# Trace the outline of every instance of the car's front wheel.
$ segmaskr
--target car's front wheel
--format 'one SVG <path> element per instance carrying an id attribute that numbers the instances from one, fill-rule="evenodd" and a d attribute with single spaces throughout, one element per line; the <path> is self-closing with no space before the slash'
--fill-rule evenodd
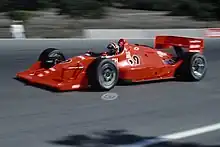
<path id="1" fill-rule="evenodd" d="M 118 78 L 119 74 L 117 66 L 111 59 L 107 59 L 97 58 L 94 62 L 90 69 L 89 74 L 88 72 L 89 77 L 89 81 L 93 89 L 105 90 L 109 90 L 113 88 L 117 83 L 118 82 Z"/>
<path id="2" fill-rule="evenodd" d="M 38 61 L 41 61 L 41 66 L 44 68 L 48 68 L 52 67 L 57 64 L 63 61 L 65 61 L 65 57 L 61 51 L 60 53 L 60 50 L 53 48 L 47 48 L 49 49 L 45 49 L 40 55 Z"/>

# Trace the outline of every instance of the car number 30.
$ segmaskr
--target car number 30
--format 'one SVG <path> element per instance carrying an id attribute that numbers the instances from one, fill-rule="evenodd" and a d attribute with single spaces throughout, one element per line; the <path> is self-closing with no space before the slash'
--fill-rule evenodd
<path id="1" fill-rule="evenodd" d="M 134 65 L 140 65 L 140 59 L 137 55 L 133 55 L 130 59 L 128 59 L 129 64 L 133 66 Z"/>

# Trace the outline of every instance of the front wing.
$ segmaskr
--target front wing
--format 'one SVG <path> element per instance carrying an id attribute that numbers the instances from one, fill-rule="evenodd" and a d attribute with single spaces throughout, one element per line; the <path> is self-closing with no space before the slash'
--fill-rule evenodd
<path id="1" fill-rule="evenodd" d="M 88 81 L 86 75 L 86 73 L 81 70 L 77 69 L 72 69 L 75 73 L 78 72 L 78 76 L 76 77 L 75 75 L 66 77 L 62 75 L 58 76 L 48 75 L 52 72 L 56 72 L 54 68 L 49 68 L 51 69 L 40 69 L 36 70 L 30 69 L 20 72 L 16 74 L 16 78 L 20 80 L 24 81 L 31 84 L 35 84 L 41 86 L 46 86 L 46 87 L 60 91 L 76 90 L 81 89 L 88 88 Z"/>

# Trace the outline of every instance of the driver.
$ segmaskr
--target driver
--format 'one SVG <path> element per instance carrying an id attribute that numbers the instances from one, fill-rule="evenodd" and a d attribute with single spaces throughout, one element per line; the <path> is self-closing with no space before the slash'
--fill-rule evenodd
<path id="1" fill-rule="evenodd" d="M 119 39 L 118 43 L 120 52 L 122 52 L 124 50 L 124 46 L 128 44 L 128 41 L 124 39 Z"/>
<path id="2" fill-rule="evenodd" d="M 121 39 L 117 42 L 119 43 L 113 43 L 115 42 L 110 43 L 107 47 L 109 56 L 110 55 L 116 55 L 120 53 L 124 50 L 124 46 L 128 44 L 128 41 L 124 39 Z"/>
<path id="3" fill-rule="evenodd" d="M 111 43 L 107 46 L 108 51 L 108 55 L 115 55 L 119 53 L 119 45 L 113 42 Z"/>

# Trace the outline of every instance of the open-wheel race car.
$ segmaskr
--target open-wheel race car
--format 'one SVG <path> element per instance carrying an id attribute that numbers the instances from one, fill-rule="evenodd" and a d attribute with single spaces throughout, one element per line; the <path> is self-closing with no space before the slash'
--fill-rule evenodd
<path id="1" fill-rule="evenodd" d="M 30 83 L 40 84 L 60 91 L 86 89 L 89 88 L 103 90 L 111 90 L 119 81 L 130 82 L 140 82 L 145 81 L 178 78 L 194 81 L 200 81 L 205 76 L 207 69 L 207 61 L 203 54 L 204 46 L 204 41 L 203 39 L 172 36 L 156 36 L 154 43 L 154 48 L 147 45 L 133 44 L 128 43 L 125 39 L 121 39 L 116 43 L 112 43 L 107 47 L 108 51 L 97 53 L 89 51 L 81 55 L 72 57 L 67 59 L 59 49 L 51 48 L 46 49 L 41 53 L 37 62 L 32 65 L 29 69 L 17 73 L 16 77 L 27 81 Z"/>

